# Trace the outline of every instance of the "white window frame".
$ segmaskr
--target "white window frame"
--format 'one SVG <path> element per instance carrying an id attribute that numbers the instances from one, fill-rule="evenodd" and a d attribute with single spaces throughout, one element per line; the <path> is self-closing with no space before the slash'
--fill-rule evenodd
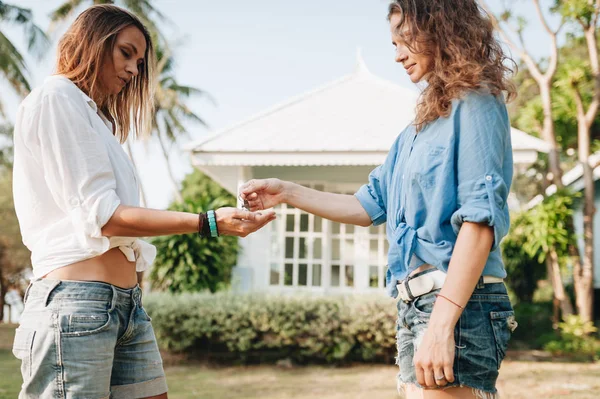
<path id="1" fill-rule="evenodd" d="M 269 261 L 266 285 L 272 290 L 295 291 L 337 292 L 378 291 L 384 287 L 387 253 L 387 244 L 384 226 L 377 226 L 363 227 L 340 224 L 339 233 L 333 233 L 333 222 L 322 218 L 321 232 L 314 232 L 314 226 L 315 216 L 284 204 L 275 208 L 277 215 L 276 223 L 272 223 L 270 238 Z M 359 188 L 361 184 L 347 183 L 333 183 L 321 181 L 300 181 L 296 183 L 309 187 L 321 189 L 325 191 L 352 194 Z M 378 287 L 370 287 L 370 266 L 378 266 Z M 315 264 L 321 264 L 321 281 L 319 286 L 313 286 L 313 268 Z M 340 239 L 340 259 L 332 260 L 332 244 L 334 239 Z M 340 266 L 339 285 L 331 286 L 332 270 L 333 265 Z M 299 269 L 301 264 L 307 264 L 306 285 L 299 285 Z M 321 259 L 313 259 L 315 239 L 320 239 L 322 244 Z M 286 238 L 294 238 L 292 258 L 286 257 Z M 288 264 L 292 264 L 292 285 L 286 285 L 284 280 L 286 275 L 285 271 Z M 345 271 L 348 266 L 353 266 L 353 285 L 349 287 Z M 376 259 L 371 259 L 370 240 L 376 240 L 378 244 Z M 300 232 L 300 226 L 302 215 L 308 215 L 308 231 Z M 354 250 L 351 256 L 344 250 L 348 237 L 352 238 Z M 287 215 L 294 215 L 294 232 L 287 231 Z M 305 238 L 306 248 L 305 258 L 299 259 L 301 238 Z M 274 266 L 279 274 L 277 284 L 271 284 L 271 274 Z M 273 234 L 277 234 L 274 241 Z M 275 242 L 277 247 L 272 247 Z"/>

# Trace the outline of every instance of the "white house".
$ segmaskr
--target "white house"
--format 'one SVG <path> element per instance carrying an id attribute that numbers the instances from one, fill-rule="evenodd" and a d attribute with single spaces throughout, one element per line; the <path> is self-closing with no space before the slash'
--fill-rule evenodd
<path id="1" fill-rule="evenodd" d="M 389 148 L 398 134 L 413 118 L 417 93 L 370 74 L 360 58 L 354 72 L 315 90 L 291 99 L 238 124 L 220 131 L 208 138 L 188 146 L 193 164 L 233 194 L 242 183 L 252 178 L 278 177 L 321 190 L 352 194 L 366 181 L 370 171 L 383 162 Z M 241 240 L 242 250 L 235 269 L 234 288 L 243 291 L 278 292 L 296 291 L 313 291 L 326 293 L 366 291 L 384 288 L 387 247 L 384 226 L 365 228 L 331 222 L 285 205 L 277 207 L 277 220 L 268 227 Z M 544 142 L 513 128 L 512 139 L 515 163 L 529 163 L 535 161 L 538 152 L 548 150 Z"/>

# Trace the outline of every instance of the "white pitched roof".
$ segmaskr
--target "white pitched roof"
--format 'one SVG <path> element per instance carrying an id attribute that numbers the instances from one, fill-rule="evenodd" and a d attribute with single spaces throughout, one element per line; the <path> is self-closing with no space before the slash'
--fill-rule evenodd
<path id="1" fill-rule="evenodd" d="M 382 163 L 391 145 L 403 127 L 412 121 L 418 93 L 382 79 L 370 73 L 360 58 L 356 70 L 352 73 L 323 87 L 294 98 L 233 126 L 217 132 L 208 138 L 187 145 L 186 149 L 192 152 L 194 165 L 376 165 Z M 514 150 L 522 150 L 527 162 L 531 162 L 537 158 L 537 151 L 546 151 L 545 142 L 513 128 L 512 138 Z"/>

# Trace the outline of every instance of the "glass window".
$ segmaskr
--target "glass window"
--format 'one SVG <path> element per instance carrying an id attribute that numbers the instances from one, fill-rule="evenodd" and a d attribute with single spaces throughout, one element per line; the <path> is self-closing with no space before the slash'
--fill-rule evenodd
<path id="1" fill-rule="evenodd" d="M 332 228 L 331 230 L 332 234 L 340 234 L 340 223 L 335 222 L 331 222 L 331 226 Z"/>
<path id="2" fill-rule="evenodd" d="M 340 260 L 341 255 L 340 250 L 340 240 L 338 239 L 332 239 L 331 242 L 332 243 L 331 258 L 333 260 Z"/>
<path id="3" fill-rule="evenodd" d="M 369 286 L 372 287 L 378 287 L 379 275 L 379 268 L 380 267 L 371 265 L 370 267 L 369 265 Z"/>
<path id="4" fill-rule="evenodd" d="M 284 284 L 285 285 L 291 286 L 293 282 L 293 264 L 289 263 L 286 263 L 285 265 Z"/>
<path id="5" fill-rule="evenodd" d="M 322 232 L 322 224 L 323 220 L 322 218 L 318 216 L 314 216 L 314 232 Z"/>
<path id="6" fill-rule="evenodd" d="M 322 239 L 320 238 L 315 238 L 313 242 L 313 259 L 321 259 L 322 257 Z"/>
<path id="7" fill-rule="evenodd" d="M 295 219 L 293 214 L 290 214 L 286 215 L 286 231 L 288 232 L 292 232 L 294 231 Z"/>
<path id="8" fill-rule="evenodd" d="M 354 272 L 354 267 L 350 265 L 349 265 L 345 267 L 346 285 L 346 286 L 351 287 L 355 286 L 354 285 L 354 275 L 353 270 Z"/>
<path id="9" fill-rule="evenodd" d="M 270 266 L 270 284 L 273 285 L 279 285 L 280 283 L 280 273 L 279 264 L 273 264 L 273 262 Z"/>
<path id="10" fill-rule="evenodd" d="M 340 286 L 340 266 L 338 265 L 332 265 L 331 268 L 331 286 L 336 287 Z"/>
<path id="11" fill-rule="evenodd" d="M 322 269 L 321 264 L 313 264 L 312 267 L 312 286 L 321 286 L 321 278 Z"/>
<path id="12" fill-rule="evenodd" d="M 300 216 L 300 231 L 303 232 L 308 232 L 309 230 L 309 215 L 305 213 L 302 213 Z"/>
<path id="13" fill-rule="evenodd" d="M 307 285 L 308 277 L 308 265 L 306 264 L 299 264 L 298 267 L 299 267 L 298 272 L 298 285 L 301 286 L 305 286 Z"/>
<path id="14" fill-rule="evenodd" d="M 293 259 L 294 257 L 294 237 L 286 237 L 285 240 L 285 257 L 289 259 Z"/>
<path id="15" fill-rule="evenodd" d="M 307 257 L 308 248 L 307 247 L 307 241 L 305 237 L 300 237 L 299 240 L 299 258 L 304 259 L 308 258 Z"/>

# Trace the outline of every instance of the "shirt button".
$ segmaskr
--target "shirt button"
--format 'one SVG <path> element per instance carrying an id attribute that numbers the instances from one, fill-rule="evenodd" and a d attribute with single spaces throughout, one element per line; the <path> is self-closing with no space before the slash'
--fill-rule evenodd
<path id="1" fill-rule="evenodd" d="M 402 177 L 402 181 L 404 179 L 405 175 L 403 173 Z"/>
<path id="2" fill-rule="evenodd" d="M 492 179 L 493 178 L 489 175 L 488 175 L 484 178 L 488 181 L 491 181 Z"/>
<path id="3" fill-rule="evenodd" d="M 71 205 L 75 207 L 80 205 L 78 204 L 80 204 L 78 199 L 77 198 L 73 198 L 69 201 Z"/>

